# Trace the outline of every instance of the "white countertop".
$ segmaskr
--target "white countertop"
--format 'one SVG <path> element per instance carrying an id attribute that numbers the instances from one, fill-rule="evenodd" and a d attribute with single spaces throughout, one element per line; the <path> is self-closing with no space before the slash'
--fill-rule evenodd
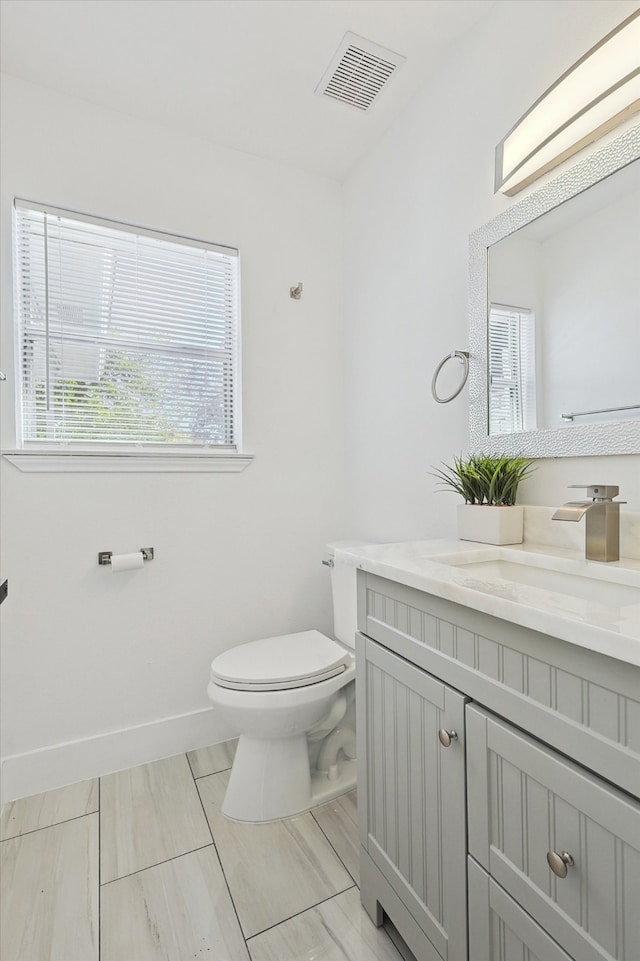
<path id="1" fill-rule="evenodd" d="M 606 563 L 585 560 L 584 555 L 577 551 L 528 543 L 501 548 L 454 539 L 445 539 L 351 547 L 336 550 L 335 563 L 355 566 L 365 571 L 583 647 L 640 666 L 640 561 L 629 559 Z M 517 555 L 530 566 L 546 566 L 551 558 L 558 571 L 591 576 L 600 581 L 637 588 L 637 600 L 621 604 L 585 599 L 504 579 L 483 577 L 443 562 L 444 558 L 452 562 L 465 554 L 475 554 L 473 560 L 517 559 Z"/>

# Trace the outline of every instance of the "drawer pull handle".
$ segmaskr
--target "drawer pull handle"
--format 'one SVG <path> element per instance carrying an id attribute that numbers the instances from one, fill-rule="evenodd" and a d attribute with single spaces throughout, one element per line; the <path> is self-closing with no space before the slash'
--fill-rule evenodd
<path id="1" fill-rule="evenodd" d="M 441 727 L 438 732 L 438 736 L 439 740 L 443 747 L 448 748 L 454 740 L 458 740 L 458 736 L 457 732 L 453 730 L 449 731 Z"/>
<path id="2" fill-rule="evenodd" d="M 547 852 L 547 862 L 553 873 L 560 878 L 566 878 L 568 871 L 568 867 L 574 866 L 574 859 L 568 852 L 564 851 L 560 854 L 554 851 Z"/>

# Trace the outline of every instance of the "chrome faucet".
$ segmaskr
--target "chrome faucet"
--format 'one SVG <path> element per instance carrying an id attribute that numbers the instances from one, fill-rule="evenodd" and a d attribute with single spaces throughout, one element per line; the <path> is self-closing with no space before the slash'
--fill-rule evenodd
<path id="1" fill-rule="evenodd" d="M 571 521 L 578 522 L 586 513 L 586 528 L 585 555 L 587 559 L 608 562 L 619 560 L 620 505 L 626 502 L 612 500 L 619 492 L 619 487 L 614 485 L 570 485 L 571 488 L 586 488 L 589 500 L 569 502 L 560 507 L 553 515 L 552 520 Z"/>

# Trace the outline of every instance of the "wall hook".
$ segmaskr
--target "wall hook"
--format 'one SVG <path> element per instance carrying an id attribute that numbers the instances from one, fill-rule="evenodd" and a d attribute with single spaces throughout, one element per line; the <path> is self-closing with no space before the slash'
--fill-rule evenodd
<path id="1" fill-rule="evenodd" d="M 303 287 L 303 282 L 298 282 L 297 286 L 290 287 L 290 296 L 292 299 L 299 300 L 301 299 Z"/>

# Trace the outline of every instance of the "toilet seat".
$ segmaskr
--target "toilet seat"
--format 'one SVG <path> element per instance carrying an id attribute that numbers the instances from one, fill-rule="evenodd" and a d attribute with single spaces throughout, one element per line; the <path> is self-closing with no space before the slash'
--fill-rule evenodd
<path id="1" fill-rule="evenodd" d="M 313 630 L 254 641 L 227 650 L 214 659 L 211 666 L 211 681 L 219 686 L 242 691 L 272 691 L 298 688 L 321 682 L 344 672 L 351 662 L 354 655 L 318 631 Z"/>

